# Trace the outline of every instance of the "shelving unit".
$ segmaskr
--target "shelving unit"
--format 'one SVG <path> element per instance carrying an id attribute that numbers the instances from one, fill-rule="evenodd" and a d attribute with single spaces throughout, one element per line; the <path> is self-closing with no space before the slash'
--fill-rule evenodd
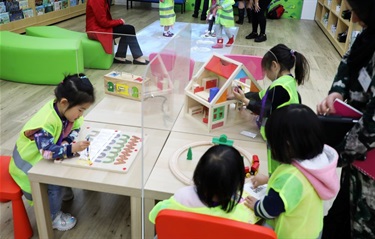
<path id="1" fill-rule="evenodd" d="M 318 0 L 315 16 L 315 20 L 319 26 L 329 39 L 335 47 L 341 56 L 347 51 L 355 37 L 359 32 L 361 28 L 358 24 L 354 24 L 349 20 L 342 18 L 343 11 L 348 10 L 346 3 L 342 0 Z M 347 36 L 345 42 L 339 42 L 338 39 L 339 34 L 347 31 Z"/>
<path id="2" fill-rule="evenodd" d="M 42 15 L 37 15 L 35 9 L 35 0 L 28 0 L 29 7 L 33 9 L 34 16 L 32 17 L 10 22 L 5 24 L 0 24 L 0 31 L 10 31 L 18 33 L 24 33 L 26 28 L 31 26 L 48 25 L 69 19 L 73 17 L 85 14 L 86 10 L 86 1 L 75 6 L 70 6 L 70 1 L 68 1 L 68 7 L 63 9 L 58 10 L 49 12 Z"/>

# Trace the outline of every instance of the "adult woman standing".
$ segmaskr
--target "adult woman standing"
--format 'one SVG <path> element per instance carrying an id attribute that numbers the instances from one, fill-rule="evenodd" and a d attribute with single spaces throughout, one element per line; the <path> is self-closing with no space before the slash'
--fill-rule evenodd
<path id="1" fill-rule="evenodd" d="M 248 20 L 248 22 L 251 23 L 251 5 L 250 1 L 246 0 L 239 0 L 235 2 L 239 3 L 238 4 L 238 15 L 239 17 L 236 23 L 242 25 L 244 21 L 245 13 L 245 7 L 246 9 Z"/>
<path id="2" fill-rule="evenodd" d="M 341 179 L 341 189 L 328 214 L 325 218 L 323 234 L 323 238 L 375 238 L 375 175 L 368 174 L 364 168 L 372 159 L 366 159 L 366 154 L 370 149 L 375 148 L 375 43 L 375 0 L 347 0 L 348 6 L 352 11 L 352 22 L 358 23 L 363 27 L 363 31 L 358 35 L 351 48 L 343 57 L 328 96 L 316 107 L 319 114 L 331 113 L 335 113 L 333 103 L 336 98 L 346 101 L 352 106 L 363 112 L 363 116 L 346 135 L 341 143 L 336 148 L 340 155 L 339 164 L 343 165 Z M 358 167 L 358 161 L 363 161 L 364 166 Z"/>
<path id="3" fill-rule="evenodd" d="M 248 36 L 247 34 L 246 39 L 254 39 L 255 42 L 262 42 L 267 40 L 267 37 L 265 32 L 266 30 L 266 10 L 269 5 L 271 1 L 272 0 L 250 0 L 250 4 L 252 20 L 252 31 Z M 258 24 L 260 28 L 260 32 L 258 35 Z"/>
<path id="4" fill-rule="evenodd" d="M 137 40 L 134 26 L 125 23 L 124 19 L 112 19 L 110 11 L 110 3 L 106 0 L 88 0 L 86 7 L 86 31 L 89 38 L 94 40 L 98 40 L 102 45 L 107 54 L 113 54 L 113 39 L 120 37 L 120 40 L 117 51 L 115 55 L 114 63 L 146 65 L 150 62 L 142 58 L 143 54 Z M 127 60 L 126 56 L 128 45 L 133 57 L 133 61 Z"/>

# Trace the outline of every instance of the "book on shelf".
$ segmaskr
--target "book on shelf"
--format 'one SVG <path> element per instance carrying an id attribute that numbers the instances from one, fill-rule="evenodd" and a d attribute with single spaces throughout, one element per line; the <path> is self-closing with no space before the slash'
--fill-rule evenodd
<path id="1" fill-rule="evenodd" d="M 9 17 L 11 22 L 14 21 L 20 20 L 24 18 L 23 13 L 24 12 L 20 9 L 18 10 L 17 10 L 9 12 Z"/>
<path id="2" fill-rule="evenodd" d="M 78 5 L 77 4 L 77 0 L 70 0 L 70 7 Z"/>
<path id="3" fill-rule="evenodd" d="M 37 16 L 42 15 L 45 13 L 45 9 L 43 5 L 39 5 L 41 6 L 36 6 L 35 8 L 36 14 Z"/>
<path id="4" fill-rule="evenodd" d="M 61 10 L 62 8 L 62 2 L 60 1 L 56 1 L 58 2 L 54 2 L 53 5 L 54 11 Z"/>
<path id="5" fill-rule="evenodd" d="M 0 25 L 3 24 L 9 23 L 10 21 L 9 13 L 7 12 L 3 12 L 5 13 L 0 13 Z"/>
<path id="6" fill-rule="evenodd" d="M 32 8 L 29 8 L 21 10 L 23 11 L 24 18 L 27 18 L 35 16 L 34 15 L 33 9 Z"/>
<path id="7" fill-rule="evenodd" d="M 0 13 L 5 13 L 6 11 L 6 7 L 4 3 L 5 2 L 0 2 Z"/>
<path id="8" fill-rule="evenodd" d="M 62 9 L 68 8 L 68 0 L 61 0 L 62 5 Z"/>
<path id="9" fill-rule="evenodd" d="M 51 4 L 46 4 L 44 8 L 45 10 L 44 9 L 45 13 L 46 13 L 54 11 L 53 9 L 53 5 Z"/>
<path id="10" fill-rule="evenodd" d="M 8 1 L 5 3 L 6 9 L 6 11 L 10 13 L 10 12 L 14 11 L 19 10 L 19 2 L 15 1 Z"/>
<path id="11" fill-rule="evenodd" d="M 28 3 L 29 2 L 25 0 L 21 0 L 20 2 L 19 0 L 19 8 L 21 9 L 25 9 L 29 8 Z"/>
<path id="12" fill-rule="evenodd" d="M 335 109 L 336 113 L 334 114 L 343 117 L 353 118 L 354 119 L 358 119 L 362 117 L 362 112 L 351 106 L 345 102 L 337 98 L 336 98 L 333 105 Z"/>
<path id="13" fill-rule="evenodd" d="M 43 6 L 43 0 L 35 0 L 35 4 L 36 8 L 38 6 Z"/>

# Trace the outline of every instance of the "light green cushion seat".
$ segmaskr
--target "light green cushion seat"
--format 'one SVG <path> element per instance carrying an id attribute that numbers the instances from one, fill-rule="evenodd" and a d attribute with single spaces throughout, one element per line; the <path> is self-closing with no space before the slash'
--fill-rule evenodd
<path id="1" fill-rule="evenodd" d="M 24 83 L 39 84 L 56 85 L 62 81 L 65 75 L 70 74 L 75 74 L 84 72 L 83 57 L 83 52 L 80 40 L 52 39 L 28 36 L 6 31 L 0 31 L 0 78 L 5 80 Z"/>
<path id="2" fill-rule="evenodd" d="M 109 69 L 113 62 L 113 54 L 107 54 L 104 50 L 102 46 L 99 41 L 92 40 L 88 38 L 86 33 L 82 32 L 78 32 L 69 30 L 55 26 L 34 26 L 26 28 L 26 35 L 33 36 L 49 38 L 72 39 L 76 39 L 81 40 L 83 48 L 84 64 L 84 68 L 105 69 Z"/>

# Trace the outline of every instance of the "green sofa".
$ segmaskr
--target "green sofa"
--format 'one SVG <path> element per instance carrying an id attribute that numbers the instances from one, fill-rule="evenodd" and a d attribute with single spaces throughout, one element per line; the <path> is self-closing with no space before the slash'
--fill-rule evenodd
<path id="1" fill-rule="evenodd" d="M 55 26 L 35 26 L 26 28 L 26 35 L 40 37 L 48 38 L 69 39 L 74 39 L 79 40 L 82 42 L 84 62 L 84 68 L 104 69 L 108 69 L 112 66 L 113 60 L 113 54 L 107 54 L 104 50 L 102 46 L 99 41 L 92 40 L 88 38 L 86 33 L 82 32 L 78 32 L 69 30 Z"/>
<path id="2" fill-rule="evenodd" d="M 65 75 L 70 74 L 74 74 L 84 72 L 83 57 L 83 52 L 80 40 L 52 39 L 28 36 L 6 31 L 0 31 L 0 78 L 3 80 L 25 83 L 36 84 L 56 85 L 62 81 Z"/>

